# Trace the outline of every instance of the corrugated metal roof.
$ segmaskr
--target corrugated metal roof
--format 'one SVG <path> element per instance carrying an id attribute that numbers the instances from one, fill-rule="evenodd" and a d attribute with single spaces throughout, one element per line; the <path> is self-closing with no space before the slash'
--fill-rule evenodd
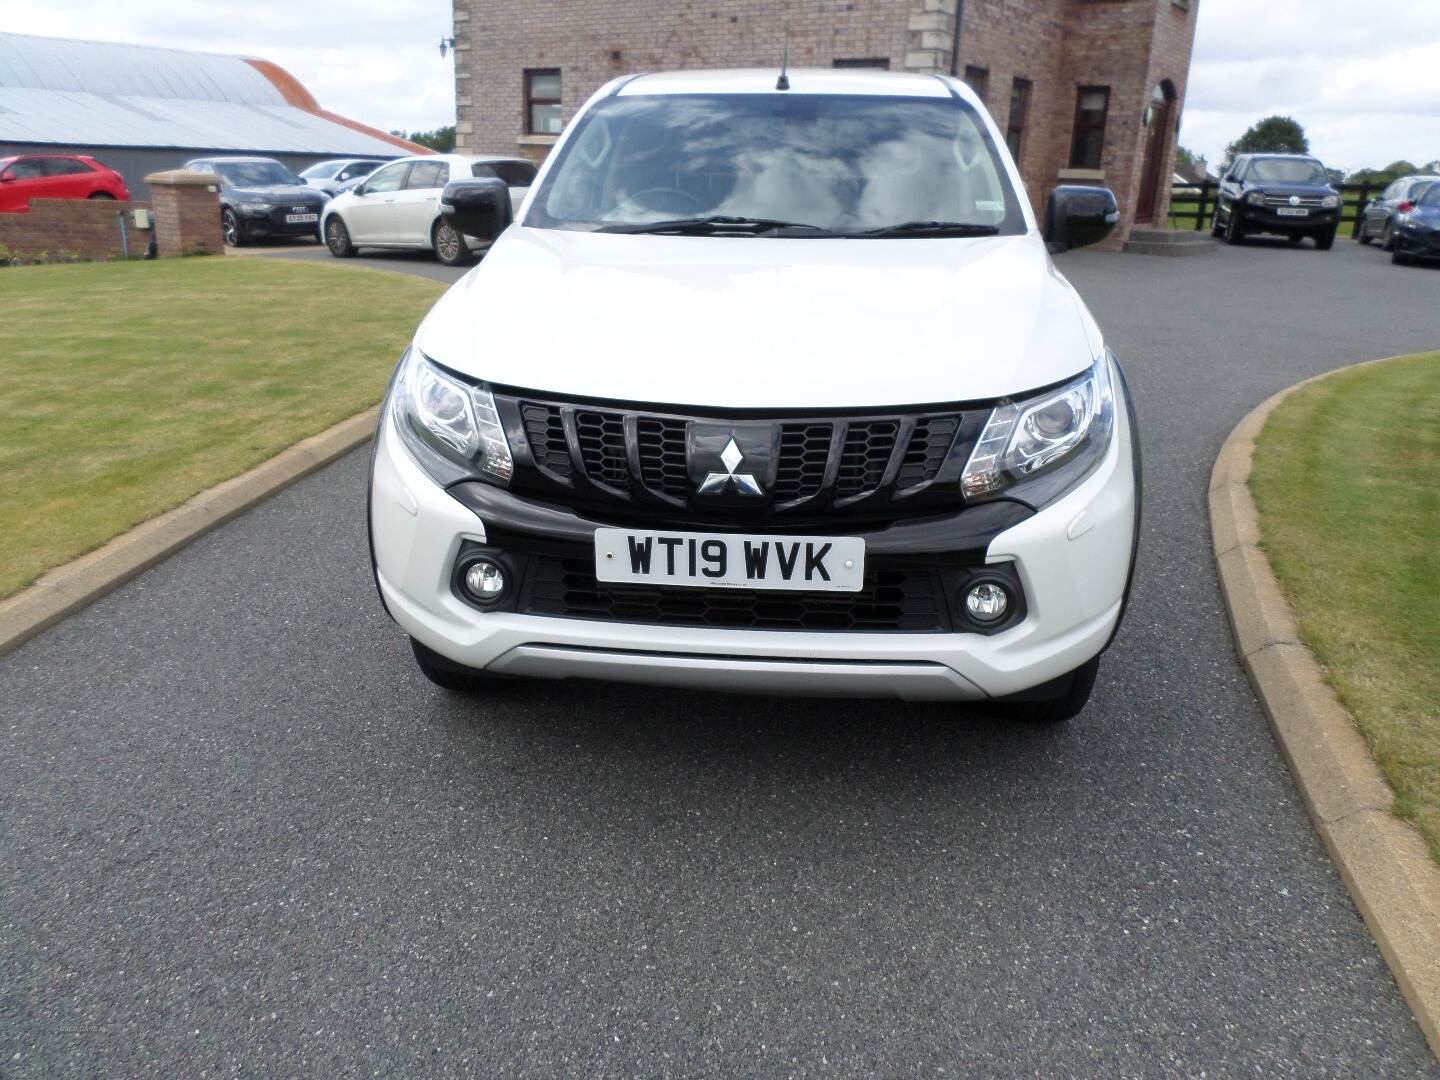
<path id="1" fill-rule="evenodd" d="M 241 57 L 132 45 L 77 41 L 0 33 L 0 142 L 45 143 L 80 146 L 157 146 L 239 151 L 397 155 L 398 147 L 288 104 L 276 85 Z"/>

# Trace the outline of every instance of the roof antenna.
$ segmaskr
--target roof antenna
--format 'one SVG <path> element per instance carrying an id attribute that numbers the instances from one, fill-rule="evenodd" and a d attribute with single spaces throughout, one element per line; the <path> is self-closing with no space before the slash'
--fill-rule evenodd
<path id="1" fill-rule="evenodd" d="M 790 82 L 788 76 L 788 24 L 785 29 L 784 49 L 782 63 L 782 70 L 777 80 L 775 89 L 778 91 L 786 91 L 790 89 Z"/>

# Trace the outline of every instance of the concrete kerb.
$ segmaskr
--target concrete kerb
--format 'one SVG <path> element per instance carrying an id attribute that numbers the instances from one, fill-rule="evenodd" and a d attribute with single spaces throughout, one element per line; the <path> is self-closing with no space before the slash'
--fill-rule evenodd
<path id="1" fill-rule="evenodd" d="M 1293 618 L 1260 544 L 1258 518 L 1249 487 L 1255 441 L 1274 407 L 1311 378 L 1271 397 L 1245 417 L 1226 440 L 1212 471 L 1208 500 L 1219 576 L 1239 655 L 1322 840 L 1433 1050 L 1440 1058 L 1440 872 L 1419 834 L 1392 814 L 1393 794 L 1372 759 L 1364 739 L 1328 684 L 1313 654 L 1300 642 Z"/>
<path id="2" fill-rule="evenodd" d="M 203 491 L 180 506 L 139 525 L 89 553 L 45 573 L 36 583 L 0 604 L 0 657 L 10 652 L 34 636 L 106 594 L 221 525 L 369 440 L 376 424 L 379 407 L 373 407 L 300 442 L 249 471 Z"/>

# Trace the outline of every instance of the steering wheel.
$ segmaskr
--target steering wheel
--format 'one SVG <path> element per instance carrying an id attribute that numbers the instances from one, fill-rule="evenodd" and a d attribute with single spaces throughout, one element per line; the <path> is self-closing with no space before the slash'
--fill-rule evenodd
<path id="1" fill-rule="evenodd" d="M 609 216 L 613 218 L 624 218 L 640 214 L 663 213 L 681 215 L 689 215 L 704 211 L 707 207 L 696 197 L 682 190 L 671 188 L 655 187 L 642 190 L 627 197 Z M 654 203 L 647 202 L 648 196 L 660 196 Z"/>

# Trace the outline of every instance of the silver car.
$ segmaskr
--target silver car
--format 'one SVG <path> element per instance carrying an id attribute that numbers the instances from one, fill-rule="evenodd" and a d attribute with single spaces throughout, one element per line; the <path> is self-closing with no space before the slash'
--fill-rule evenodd
<path id="1" fill-rule="evenodd" d="M 383 159 L 353 159 L 336 159 L 319 162 L 302 171 L 300 176 L 308 186 L 324 191 L 333 196 L 353 187 L 379 167 L 387 162 Z"/>

